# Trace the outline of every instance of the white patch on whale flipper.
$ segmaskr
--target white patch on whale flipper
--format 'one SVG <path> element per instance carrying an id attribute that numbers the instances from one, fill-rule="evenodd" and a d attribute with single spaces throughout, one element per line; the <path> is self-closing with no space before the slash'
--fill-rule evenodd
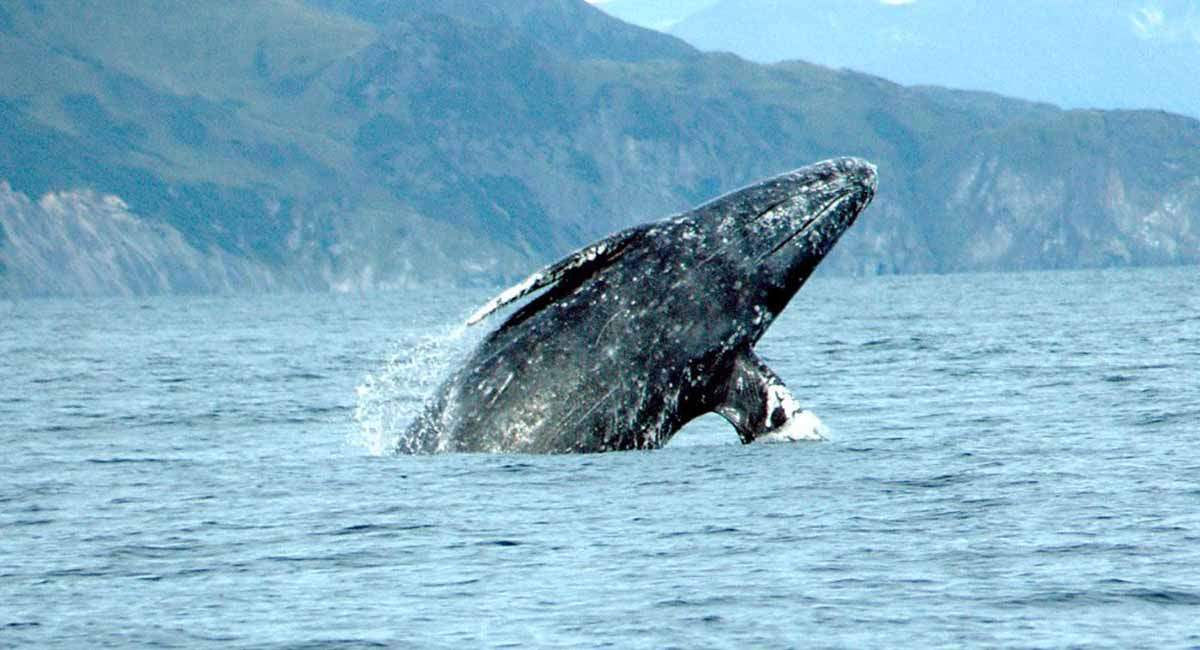
<path id="1" fill-rule="evenodd" d="M 811 411 L 804 410 L 795 414 L 779 429 L 758 437 L 754 442 L 771 443 L 795 442 L 804 441 L 826 441 L 830 439 L 829 430 L 817 416 Z"/>
<path id="2" fill-rule="evenodd" d="M 782 410 L 786 420 L 779 426 L 756 438 L 755 442 L 774 443 L 779 442 L 814 441 L 829 440 L 829 431 L 815 414 L 802 408 L 785 386 L 778 384 L 767 387 L 766 423 L 772 423 L 777 410 Z"/>

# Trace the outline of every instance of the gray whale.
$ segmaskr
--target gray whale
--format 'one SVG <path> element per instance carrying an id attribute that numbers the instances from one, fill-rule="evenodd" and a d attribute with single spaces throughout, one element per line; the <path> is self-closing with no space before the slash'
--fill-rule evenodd
<path id="1" fill-rule="evenodd" d="M 508 451 L 538 453 L 593 452 L 661 447 L 689 420 L 714 411 L 730 421 L 745 444 L 764 437 L 815 438 L 812 415 L 802 409 L 780 378 L 757 357 L 752 348 L 871 199 L 876 189 L 876 167 L 858 158 L 839 158 L 810 165 L 726 194 L 686 213 L 619 232 L 546 267 L 487 303 L 467 322 L 476 323 L 503 306 L 545 288 L 483 339 L 464 365 L 447 379 L 399 442 L 398 451 L 411 453 Z"/>

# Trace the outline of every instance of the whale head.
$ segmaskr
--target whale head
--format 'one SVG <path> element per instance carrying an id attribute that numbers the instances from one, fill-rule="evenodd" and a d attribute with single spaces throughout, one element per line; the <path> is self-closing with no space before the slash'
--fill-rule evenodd
<path id="1" fill-rule="evenodd" d="M 824 161 L 794 170 L 727 194 L 697 208 L 693 214 L 694 223 L 706 230 L 712 249 L 719 251 L 720 263 L 728 267 L 751 302 L 765 311 L 765 320 L 758 334 L 781 312 L 841 236 L 853 223 L 874 197 L 877 184 L 876 167 L 865 160 L 847 157 Z"/>

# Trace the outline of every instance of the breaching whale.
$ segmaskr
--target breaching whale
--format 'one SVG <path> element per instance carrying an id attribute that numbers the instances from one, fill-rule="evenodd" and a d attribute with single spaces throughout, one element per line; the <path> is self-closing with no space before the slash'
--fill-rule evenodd
<path id="1" fill-rule="evenodd" d="M 754 345 L 876 193 L 875 166 L 855 157 L 815 163 L 726 194 L 686 213 L 619 232 L 552 264 L 491 300 L 467 321 L 472 325 L 503 306 L 545 288 L 483 339 L 463 366 L 446 380 L 397 445 L 400 452 L 425 453 L 446 451 L 560 453 L 655 448 L 666 444 L 685 423 L 711 411 L 729 420 L 745 444 L 762 437 L 813 438 L 812 422 L 778 376 L 754 354 Z"/>

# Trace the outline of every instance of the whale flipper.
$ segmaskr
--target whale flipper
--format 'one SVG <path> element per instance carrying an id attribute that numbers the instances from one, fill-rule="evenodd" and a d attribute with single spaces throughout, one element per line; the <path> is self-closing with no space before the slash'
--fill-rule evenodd
<path id="1" fill-rule="evenodd" d="M 473 325 L 481 321 L 495 311 L 535 291 L 554 284 L 580 283 L 600 268 L 617 259 L 624 251 L 629 243 L 648 228 L 644 225 L 625 230 L 578 250 L 564 258 L 534 273 L 521 282 L 505 290 L 485 304 L 469 317 L 465 324 Z"/>
<path id="2" fill-rule="evenodd" d="M 823 426 L 813 413 L 803 409 L 775 372 L 770 369 L 753 351 L 748 350 L 736 358 L 722 402 L 714 410 L 733 425 L 744 445 L 758 440 L 768 441 L 826 440 Z"/>

